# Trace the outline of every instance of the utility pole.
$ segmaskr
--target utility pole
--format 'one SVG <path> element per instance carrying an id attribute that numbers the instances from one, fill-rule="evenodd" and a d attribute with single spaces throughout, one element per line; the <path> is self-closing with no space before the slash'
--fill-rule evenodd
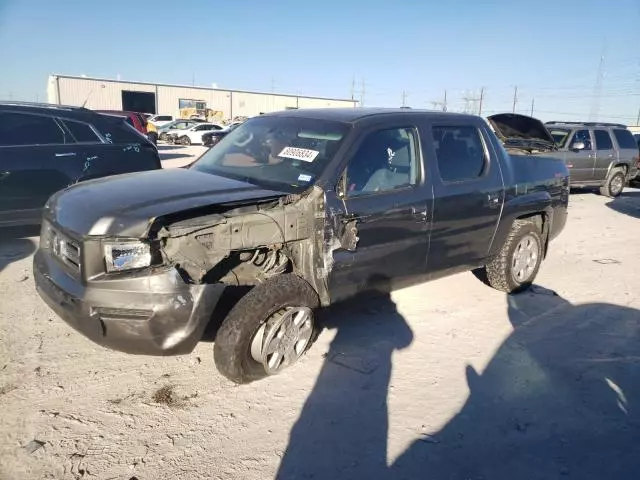
<path id="1" fill-rule="evenodd" d="M 479 106 L 479 110 L 478 115 L 480 116 L 482 115 L 482 111 L 484 99 L 484 87 L 482 87 L 481 90 L 480 95 Z"/>
<path id="2" fill-rule="evenodd" d="M 636 123 L 636 126 L 640 126 L 640 109 L 639 107 L 637 121 Z"/>
<path id="3" fill-rule="evenodd" d="M 271 92 L 274 93 L 275 91 L 275 81 L 274 77 L 271 77 Z"/>
<path id="4" fill-rule="evenodd" d="M 192 86 L 195 86 L 195 72 L 192 72 Z"/>
<path id="5" fill-rule="evenodd" d="M 605 73 L 605 63 L 606 43 L 606 39 L 603 43 L 595 85 L 594 84 L 593 97 L 589 118 L 590 121 L 596 121 L 599 115 L 601 97 L 602 95 L 603 81 Z"/>
<path id="6" fill-rule="evenodd" d="M 518 97 L 517 99 L 518 87 L 516 86 L 515 85 L 514 89 L 513 106 L 512 113 L 515 113 L 516 112 L 516 108 Z"/>
<path id="7" fill-rule="evenodd" d="M 434 109 L 442 109 L 443 113 L 447 111 L 447 90 L 445 90 L 444 93 L 444 97 L 443 101 L 432 101 L 431 103 Z"/>
<path id="8" fill-rule="evenodd" d="M 365 97 L 365 81 L 364 76 L 361 81 L 361 93 L 360 106 L 363 107 L 364 107 Z"/>
<path id="9" fill-rule="evenodd" d="M 532 98 L 531 107 L 531 111 L 530 116 L 533 117 L 534 108 L 535 102 L 535 98 Z"/>
<path id="10" fill-rule="evenodd" d="M 404 89 L 402 92 L 402 107 L 406 107 L 406 101 L 407 93 Z"/>
<path id="11" fill-rule="evenodd" d="M 352 78 L 351 89 L 351 100 L 355 100 L 355 74 Z"/>

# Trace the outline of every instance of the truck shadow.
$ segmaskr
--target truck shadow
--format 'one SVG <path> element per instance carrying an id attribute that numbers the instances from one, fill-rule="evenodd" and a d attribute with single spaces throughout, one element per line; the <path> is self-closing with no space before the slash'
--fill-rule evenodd
<path id="1" fill-rule="evenodd" d="M 30 237 L 37 237 L 39 234 L 40 227 L 36 226 L 34 227 L 13 227 L 5 228 L 0 230 L 0 273 L 6 268 L 6 266 L 12 263 L 23 259 L 34 253 L 37 245 Z"/>
<path id="2" fill-rule="evenodd" d="M 389 311 L 359 323 L 344 322 L 340 325 L 320 375 L 291 433 L 290 441 L 281 463 L 277 478 L 484 479 L 635 478 L 640 464 L 640 341 L 640 311 L 612 304 L 573 305 L 553 292 L 534 285 L 531 291 L 506 297 L 509 319 L 515 330 L 500 347 L 481 375 L 469 365 L 466 375 L 471 393 L 462 410 L 440 431 L 429 437 L 418 439 L 391 465 L 387 464 L 387 400 L 392 352 L 411 343 L 411 331 L 390 300 L 386 300 Z M 334 358 L 350 351 L 359 370 L 336 364 Z"/>
<path id="3" fill-rule="evenodd" d="M 605 204 L 614 211 L 636 218 L 640 218 L 640 191 L 633 191 L 629 192 L 625 192 L 619 197 Z"/>

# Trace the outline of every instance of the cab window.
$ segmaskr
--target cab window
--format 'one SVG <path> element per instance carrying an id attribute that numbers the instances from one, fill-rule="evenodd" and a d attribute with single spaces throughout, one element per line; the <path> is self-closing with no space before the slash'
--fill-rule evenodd
<path id="1" fill-rule="evenodd" d="M 416 184 L 418 179 L 417 132 L 412 128 L 398 128 L 377 131 L 369 134 L 359 147 L 346 170 L 346 196 L 354 196 L 391 191 Z"/>

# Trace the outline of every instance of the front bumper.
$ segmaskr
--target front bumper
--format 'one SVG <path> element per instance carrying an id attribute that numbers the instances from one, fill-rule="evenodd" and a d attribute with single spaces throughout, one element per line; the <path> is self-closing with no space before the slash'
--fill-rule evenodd
<path id="1" fill-rule="evenodd" d="M 39 249 L 34 258 L 34 277 L 38 293 L 54 312 L 73 328 L 95 342 L 111 349 L 133 354 L 158 355 L 177 355 L 191 352 L 201 338 L 214 310 L 225 288 L 224 284 L 202 285 L 187 285 L 173 268 L 126 280 L 126 287 L 122 281 L 103 282 L 98 286 L 84 283 L 70 275 L 64 265 L 45 250 Z"/>

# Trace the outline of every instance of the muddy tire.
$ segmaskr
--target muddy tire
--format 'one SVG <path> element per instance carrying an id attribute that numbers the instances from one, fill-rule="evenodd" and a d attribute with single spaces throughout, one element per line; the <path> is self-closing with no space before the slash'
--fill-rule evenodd
<path id="1" fill-rule="evenodd" d="M 315 312 L 319 305 L 319 299 L 313 288 L 304 280 L 292 273 L 272 278 L 255 287 L 238 302 L 229 313 L 218 331 L 214 345 L 214 361 L 219 372 L 233 382 L 240 384 L 248 383 L 278 373 L 298 360 L 312 344 L 317 337 L 319 330 L 315 317 Z M 299 316 L 302 323 L 295 325 Z"/>
<path id="2" fill-rule="evenodd" d="M 620 196 L 623 192 L 626 181 L 625 170 L 619 167 L 613 169 L 610 173 L 604 184 L 600 189 L 600 193 L 601 195 L 613 198 Z"/>
<path id="3" fill-rule="evenodd" d="M 185 136 L 181 137 L 178 143 L 179 143 L 184 146 L 189 146 L 191 145 L 191 141 L 189 137 Z"/>
<path id="4" fill-rule="evenodd" d="M 490 286 L 498 290 L 510 293 L 516 293 L 528 289 L 532 284 L 539 270 L 542 260 L 544 242 L 540 230 L 534 221 L 529 219 L 515 221 L 509 234 L 500 252 L 484 269 L 484 273 Z"/>

